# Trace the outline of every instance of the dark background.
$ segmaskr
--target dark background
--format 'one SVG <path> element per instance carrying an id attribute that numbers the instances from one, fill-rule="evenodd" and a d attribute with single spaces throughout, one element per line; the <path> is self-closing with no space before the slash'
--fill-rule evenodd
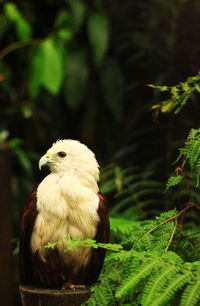
<path id="1" fill-rule="evenodd" d="M 155 180 L 164 185 L 172 169 L 171 162 L 177 157 L 178 149 L 185 142 L 190 128 L 199 128 L 199 95 L 193 95 L 190 101 L 178 116 L 160 114 L 151 110 L 151 106 L 164 99 L 164 95 L 155 89 L 149 88 L 146 84 L 169 85 L 176 84 L 197 73 L 200 68 L 200 2 L 196 0 L 114 0 L 96 0 L 91 1 L 77 0 L 15 1 L 11 2 L 0 0 L 0 7 L 0 117 L 0 140 L 9 144 L 12 167 L 12 176 L 8 175 L 12 189 L 12 207 L 8 205 L 9 213 L 12 217 L 12 237 L 17 238 L 19 234 L 19 225 L 22 209 L 34 185 L 42 179 L 46 172 L 38 173 L 38 160 L 56 139 L 69 138 L 79 140 L 89 146 L 95 153 L 102 168 L 112 163 L 116 171 L 130 167 L 138 167 L 138 172 L 153 171 Z M 153 217 L 159 209 L 161 211 L 171 207 L 164 195 L 159 205 L 136 208 L 129 216 L 131 220 Z M 107 190 L 111 210 L 115 205 L 114 192 L 111 188 Z M 17 258 L 13 257 L 13 268 L 14 282 L 18 283 Z M 3 240 L 9 241 L 9 236 Z M 1 169 L 1 176 L 5 176 Z M 103 183 L 107 180 L 104 176 Z"/>

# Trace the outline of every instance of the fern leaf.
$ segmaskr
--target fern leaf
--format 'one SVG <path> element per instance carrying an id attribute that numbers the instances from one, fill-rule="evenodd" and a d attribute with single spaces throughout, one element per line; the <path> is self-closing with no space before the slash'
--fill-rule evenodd
<path id="1" fill-rule="evenodd" d="M 102 283 L 99 285 L 92 288 L 93 293 L 87 303 L 88 306 L 98 305 L 102 304 L 103 305 L 114 305 L 113 287 L 114 286 L 110 284 L 109 280 L 105 281 L 102 286 Z"/>
<path id="2" fill-rule="evenodd" d="M 200 280 L 199 278 L 196 282 L 194 281 L 192 282 L 188 285 L 187 286 L 182 295 L 180 306 L 191 306 L 196 305 L 196 304 L 200 298 Z"/>
<path id="3" fill-rule="evenodd" d="M 153 236 L 149 234 L 145 234 L 142 238 L 142 240 L 138 241 L 140 242 L 136 244 L 135 247 L 137 250 L 141 251 L 145 250 L 149 250 L 152 249 L 152 246 L 155 242 L 155 240 Z"/>
<path id="4" fill-rule="evenodd" d="M 178 269 L 173 265 L 171 266 L 167 266 L 160 270 L 151 277 L 144 290 L 142 296 L 141 301 L 141 305 L 144 306 L 148 306 L 152 304 L 152 302 L 156 296 L 157 296 L 160 291 L 161 287 L 166 283 L 166 281 L 176 273 Z"/>
<path id="5" fill-rule="evenodd" d="M 191 150 L 192 152 L 190 159 L 190 166 L 193 171 L 193 169 L 195 164 L 198 159 L 200 152 L 200 143 L 199 139 L 195 139 L 197 140 L 194 140 L 194 143 Z"/>
<path id="6" fill-rule="evenodd" d="M 162 188 L 163 187 L 163 183 L 157 181 L 149 180 L 145 180 L 143 181 L 139 181 L 129 187 L 131 188 L 129 189 L 133 190 L 133 191 L 142 187 L 142 188 L 145 187 Z"/>
<path id="7" fill-rule="evenodd" d="M 170 280 L 163 289 L 163 290 L 162 294 L 158 294 L 160 295 L 155 299 L 152 302 L 151 306 L 158 306 L 162 305 L 170 300 L 177 291 L 187 283 L 191 279 L 192 275 L 193 274 L 189 271 L 188 271 L 183 274 L 182 273 L 177 275 L 171 279 Z"/>
<path id="8" fill-rule="evenodd" d="M 155 194 L 153 195 L 157 194 L 158 196 L 158 194 L 162 195 L 163 193 L 163 189 L 161 188 L 162 189 L 154 188 L 146 188 L 146 189 L 138 191 L 135 195 L 135 197 L 139 198 L 143 196 L 149 196 L 151 194 Z"/>
<path id="9" fill-rule="evenodd" d="M 171 176 L 168 180 L 166 185 L 166 189 L 167 191 L 170 187 L 178 185 L 182 180 L 184 178 L 180 175 L 178 176 Z"/>
<path id="10" fill-rule="evenodd" d="M 200 171 L 200 159 L 197 163 L 197 175 L 196 173 L 197 177 L 197 180 L 196 187 L 200 186 L 199 185 Z"/>
<path id="11" fill-rule="evenodd" d="M 127 278 L 126 278 L 122 281 L 122 285 L 120 286 L 116 292 L 116 298 L 121 298 L 125 296 L 129 291 L 134 289 L 134 288 L 137 284 L 139 282 L 143 279 L 145 278 L 152 272 L 153 268 L 159 264 L 159 260 L 158 260 L 154 258 L 153 259 L 146 262 L 140 266 L 140 268 L 138 272 L 134 271 L 132 271 L 131 275 Z"/>
<path id="12" fill-rule="evenodd" d="M 134 198 L 131 194 L 131 196 L 127 197 L 121 201 L 111 209 L 110 214 L 110 215 L 114 216 L 120 209 L 125 207 L 129 204 L 134 202 Z"/>

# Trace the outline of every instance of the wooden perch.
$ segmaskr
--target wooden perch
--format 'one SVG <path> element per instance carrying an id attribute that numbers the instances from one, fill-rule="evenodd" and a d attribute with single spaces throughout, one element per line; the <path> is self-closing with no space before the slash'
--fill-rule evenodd
<path id="1" fill-rule="evenodd" d="M 70 289 L 63 290 L 55 289 L 45 289 L 37 288 L 29 286 L 20 285 L 19 287 L 21 296 L 22 306 L 39 306 L 37 305 L 44 306 L 67 306 L 65 305 L 74 306 L 78 306 L 82 304 L 84 302 L 89 299 L 91 293 L 89 289 L 76 289 L 75 291 Z"/>

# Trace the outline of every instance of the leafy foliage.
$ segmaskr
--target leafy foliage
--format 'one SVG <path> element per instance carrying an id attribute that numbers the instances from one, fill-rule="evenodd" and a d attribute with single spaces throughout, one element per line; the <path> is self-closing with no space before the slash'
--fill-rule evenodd
<path id="1" fill-rule="evenodd" d="M 46 39 L 38 46 L 32 64 L 32 72 L 29 85 L 30 95 L 35 98 L 39 93 L 39 87 L 44 86 L 47 90 L 53 94 L 57 94 L 59 91 L 61 86 L 63 74 L 63 66 L 61 50 L 56 47 L 52 39 Z"/>
<path id="2" fill-rule="evenodd" d="M 177 162 L 182 158 L 183 158 L 181 168 L 177 168 L 178 173 L 179 171 L 181 175 L 173 176 L 171 176 L 168 180 L 166 187 L 167 190 L 168 188 L 173 186 L 178 185 L 182 180 L 184 176 L 183 171 L 184 167 L 188 166 L 191 172 L 195 172 L 196 180 L 196 187 L 200 186 L 199 185 L 200 169 L 200 161 L 199 163 L 200 155 L 200 129 L 191 129 L 184 147 L 179 149 L 180 153 L 176 161 Z"/>
<path id="3" fill-rule="evenodd" d="M 69 242 L 69 246 L 63 251 L 65 252 L 70 251 L 77 247 L 81 246 L 82 247 L 89 247 L 98 248 L 100 247 L 109 250 L 114 251 L 118 251 L 123 248 L 121 245 L 115 244 L 106 243 L 108 244 L 100 243 L 98 243 L 94 240 L 92 239 L 82 240 L 79 238 L 75 238 L 73 239 L 66 237 L 66 241 Z M 49 243 L 45 246 L 43 247 L 53 249 L 57 246 L 55 245 L 61 245 L 65 242 L 62 240 L 60 240 L 60 241 L 52 243 L 48 242 Z"/>
<path id="4" fill-rule="evenodd" d="M 124 249 L 116 253 L 109 253 L 106 258 L 104 269 L 101 275 L 101 283 L 92 287 L 93 293 L 86 305 L 99 305 L 101 299 L 104 294 L 104 303 L 108 305 L 123 304 L 129 303 L 130 304 L 136 303 L 140 305 L 166 305 L 167 302 L 174 306 L 175 299 L 177 302 L 177 293 L 181 303 L 196 305 L 199 300 L 199 274 L 200 260 L 191 262 L 191 255 L 184 259 L 181 256 L 182 250 L 176 251 L 180 233 L 177 231 L 170 246 L 171 250 L 166 252 L 166 247 L 168 244 L 174 228 L 174 221 L 170 219 L 178 213 L 174 210 L 163 214 L 153 220 L 143 222 L 139 225 L 133 224 L 132 229 L 128 233 L 123 235 L 123 245 Z M 190 239 L 190 229 L 184 232 L 184 240 Z M 194 247 L 198 247 L 199 240 L 195 243 Z M 163 220 L 170 220 L 163 224 Z"/>
<path id="5" fill-rule="evenodd" d="M 167 183 L 166 190 L 183 182 L 187 197 L 187 204 L 181 211 L 177 212 L 176 209 L 162 214 L 153 220 L 140 222 L 127 223 L 127 228 L 123 230 L 124 221 L 121 221 L 121 226 L 117 219 L 111 221 L 111 228 L 113 232 L 113 237 L 116 237 L 116 232 L 119 236 L 124 249 L 116 253 L 112 253 L 107 255 L 100 285 L 93 288 L 94 292 L 92 296 L 87 303 L 89 305 L 99 305 L 101 296 L 105 292 L 108 299 L 105 303 L 114 304 L 121 304 L 156 305 L 165 305 L 169 302 L 171 306 L 180 303 L 180 305 L 198 305 L 200 297 L 199 282 L 199 268 L 200 266 L 198 246 L 200 242 L 200 227 L 193 225 L 192 230 L 190 226 L 185 225 L 183 231 L 183 219 L 186 213 L 191 207 L 200 208 L 195 201 L 196 196 L 193 193 L 187 178 L 183 171 L 184 167 L 188 166 L 192 172 L 192 177 L 198 177 L 199 143 L 199 129 L 196 130 L 192 129 L 189 134 L 187 141 L 184 148 L 180 149 L 180 154 L 178 160 L 183 156 L 182 165 L 176 169 L 177 176 L 170 177 Z M 123 176 L 119 174 L 119 168 L 117 172 L 119 191 L 123 190 L 123 184 L 119 183 Z M 112 292 L 108 293 L 109 284 L 112 284 Z"/>
<path id="6" fill-rule="evenodd" d="M 120 217 L 124 217 L 128 220 L 130 215 L 133 220 L 141 219 L 144 215 L 145 208 L 151 205 L 152 210 L 159 212 L 160 207 L 159 206 L 162 200 L 163 193 L 164 189 L 164 184 L 154 177 L 155 171 L 141 171 L 139 167 L 128 167 L 125 169 L 121 169 L 118 165 L 112 164 L 102 170 L 101 175 L 101 181 L 100 188 L 102 193 L 106 195 L 107 194 L 113 193 L 114 195 L 115 206 L 110 210 L 110 217 L 120 215 Z M 149 209 L 149 213 L 151 212 Z"/>
<path id="7" fill-rule="evenodd" d="M 184 156 L 183 165 L 184 167 L 185 163 L 188 163 L 190 167 L 190 170 L 193 171 L 196 166 L 197 170 L 197 178 L 198 176 L 199 168 L 198 170 L 199 163 L 198 163 L 200 155 L 200 129 L 191 129 L 190 134 L 189 132 L 188 140 L 185 144 L 185 147 L 180 149 L 180 153 L 179 157 L 180 159 L 183 155 Z"/>
<path id="8" fill-rule="evenodd" d="M 200 281 L 198 280 L 196 281 L 191 281 L 190 284 L 188 284 L 182 296 L 181 302 L 180 305 L 195 305 L 199 301 L 200 295 Z"/>
<path id="9" fill-rule="evenodd" d="M 200 73 L 196 74 L 198 75 L 192 77 L 188 77 L 186 81 L 174 86 L 157 86 L 150 84 L 149 86 L 162 92 L 166 92 L 170 94 L 170 99 L 160 102 L 160 103 L 153 106 L 152 109 L 156 109 L 159 108 L 164 113 L 174 112 L 174 114 L 178 114 L 187 102 L 194 92 L 200 93 Z"/>
<path id="10" fill-rule="evenodd" d="M 166 185 L 166 189 L 167 191 L 170 187 L 178 185 L 182 180 L 184 178 L 180 175 L 176 176 L 171 176 L 168 180 L 167 184 Z"/>

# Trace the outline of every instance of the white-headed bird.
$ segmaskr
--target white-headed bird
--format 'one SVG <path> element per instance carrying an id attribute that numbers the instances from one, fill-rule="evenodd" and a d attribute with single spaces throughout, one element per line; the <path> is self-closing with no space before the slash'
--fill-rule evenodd
<path id="1" fill-rule="evenodd" d="M 99 167 L 94 154 L 88 147 L 77 140 L 58 140 L 39 161 L 39 168 L 45 165 L 49 166 L 50 172 L 36 188 L 32 193 L 28 203 L 24 207 L 21 224 L 20 245 L 20 274 L 21 282 L 26 285 L 33 285 L 42 287 L 61 288 L 65 288 L 82 285 L 90 285 L 97 281 L 99 275 L 102 267 L 105 255 L 105 250 L 101 248 L 84 247 L 78 246 L 71 251 L 63 252 L 69 245 L 69 238 L 79 238 L 82 240 L 93 239 L 98 242 L 109 243 L 109 221 L 105 205 L 105 201 L 99 190 L 98 184 L 99 176 Z M 57 243 L 53 249 L 44 247 L 48 242 L 52 243 L 62 241 L 64 243 Z"/>

